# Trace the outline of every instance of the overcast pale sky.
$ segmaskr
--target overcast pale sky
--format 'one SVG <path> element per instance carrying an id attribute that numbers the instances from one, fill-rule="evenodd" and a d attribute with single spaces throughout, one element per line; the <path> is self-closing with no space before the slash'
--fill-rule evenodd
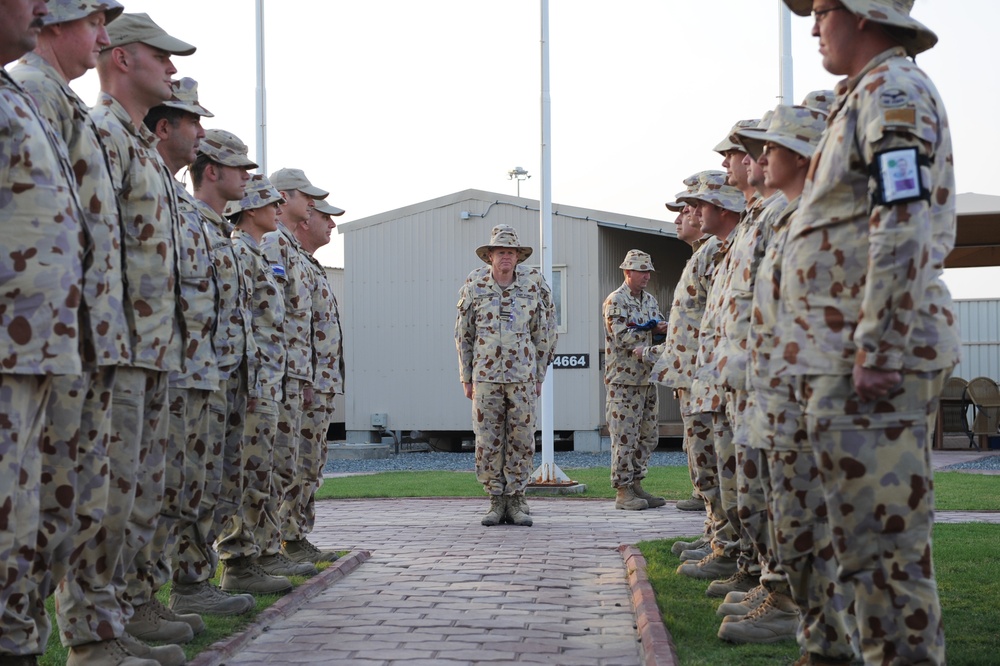
<path id="1" fill-rule="evenodd" d="M 303 168 L 314 183 L 332 192 L 329 201 L 348 212 L 338 221 L 345 222 L 470 188 L 514 195 L 517 189 L 506 173 L 518 165 L 534 176 L 521 184 L 521 196 L 540 197 L 540 4 L 538 0 L 299 0 L 281 2 L 265 1 L 268 122 L 268 172 L 287 166 Z M 553 202 L 664 220 L 674 219 L 663 206 L 692 172 L 721 166 L 712 149 L 737 119 L 759 117 L 779 101 L 778 36 L 780 0 L 549 0 Z M 1000 5 L 996 0 L 917 0 L 912 15 L 936 31 L 941 42 L 917 60 L 935 81 L 948 107 L 954 142 L 958 191 L 1000 195 L 994 156 L 1000 153 L 1000 79 L 993 70 Z M 199 47 L 194 56 L 173 58 L 179 74 L 197 79 L 202 103 L 216 114 L 203 125 L 234 131 L 255 151 L 255 0 L 125 0 L 126 12 L 146 12 L 169 33 Z M 792 16 L 795 103 L 812 89 L 832 88 L 837 79 L 821 69 L 810 20 Z M 949 272 L 948 281 L 957 297 L 1000 296 L 1000 279 L 965 270 Z M 338 235 L 320 257 L 328 265 L 343 265 L 342 237 Z M 91 73 L 73 84 L 88 103 L 97 97 L 96 74 Z"/>

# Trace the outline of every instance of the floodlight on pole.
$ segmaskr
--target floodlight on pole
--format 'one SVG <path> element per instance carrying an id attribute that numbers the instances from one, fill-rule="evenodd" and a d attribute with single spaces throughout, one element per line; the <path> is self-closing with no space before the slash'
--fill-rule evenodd
<path id="1" fill-rule="evenodd" d="M 518 166 L 508 171 L 508 180 L 517 180 L 517 196 L 520 197 L 520 183 L 524 180 L 528 179 L 531 177 L 528 171 L 519 166 Z"/>

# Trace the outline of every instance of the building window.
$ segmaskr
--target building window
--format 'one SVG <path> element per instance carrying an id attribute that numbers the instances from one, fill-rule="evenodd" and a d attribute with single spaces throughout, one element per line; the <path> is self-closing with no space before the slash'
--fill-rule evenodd
<path id="1" fill-rule="evenodd" d="M 566 320 L 565 310 L 566 294 L 565 265 L 552 266 L 552 279 L 550 284 L 557 321 L 557 332 L 561 334 L 566 332 Z M 540 266 L 535 265 L 531 268 L 541 271 Z"/>

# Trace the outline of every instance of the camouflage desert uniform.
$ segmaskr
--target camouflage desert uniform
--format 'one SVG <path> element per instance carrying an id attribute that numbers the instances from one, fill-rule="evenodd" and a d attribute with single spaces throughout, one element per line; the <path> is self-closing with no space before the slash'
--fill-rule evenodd
<path id="1" fill-rule="evenodd" d="M 169 434 L 171 445 L 166 473 L 165 500 L 156 534 L 165 540 L 158 567 L 155 571 L 154 592 L 171 580 L 174 566 L 189 568 L 199 559 L 198 547 L 191 551 L 191 537 L 195 536 L 209 474 L 214 473 L 221 461 L 214 450 L 220 444 L 210 439 L 210 397 L 219 392 L 221 377 L 214 341 L 218 323 L 219 286 L 216 276 L 211 246 L 200 204 L 181 184 L 174 180 L 179 206 L 178 262 L 181 304 L 188 332 L 184 370 L 169 373 Z M 180 549 L 181 533 L 185 534 L 183 553 Z"/>
<path id="2" fill-rule="evenodd" d="M 819 478 L 819 470 L 808 442 L 804 418 L 795 394 L 795 387 L 780 355 L 774 353 L 781 341 L 776 334 L 780 321 L 781 264 L 790 218 L 798 209 L 800 198 L 791 201 L 780 215 L 771 219 L 766 251 L 758 266 L 754 289 L 747 372 L 753 406 L 747 411 L 752 440 L 764 447 L 763 455 L 767 466 L 766 502 L 772 514 L 774 554 L 787 583 L 776 585 L 773 577 L 762 576 L 762 583 L 771 591 L 784 592 L 794 599 L 801 612 L 797 641 L 804 652 L 827 657 L 832 660 L 852 658 L 853 652 L 850 641 L 854 628 L 853 616 L 847 612 L 849 604 L 838 581 L 826 506 Z"/>
<path id="3" fill-rule="evenodd" d="M 523 493 L 531 475 L 534 446 L 536 384 L 544 381 L 546 371 L 554 356 L 557 340 L 555 314 L 549 287 L 540 273 L 534 269 L 516 268 L 514 283 L 503 288 L 493 280 L 491 265 L 472 270 L 460 291 L 455 331 L 461 383 L 473 383 L 472 423 L 476 441 L 477 478 L 489 495 L 511 495 Z"/>
<path id="4" fill-rule="evenodd" d="M 114 561 L 120 552 L 121 540 L 113 541 L 101 526 L 108 505 L 109 481 L 108 441 L 110 436 L 111 397 L 118 365 L 130 361 L 130 344 L 123 306 L 121 231 L 117 203 L 106 156 L 88 108 L 50 64 L 35 53 L 27 53 L 10 74 L 34 97 L 43 116 L 65 141 L 83 208 L 83 219 L 92 241 L 92 255 L 85 267 L 82 308 L 86 311 L 90 334 L 84 336 L 84 372 L 80 375 L 54 377 L 43 448 L 42 525 L 45 546 L 34 569 L 39 578 L 34 618 L 40 629 L 38 651 L 42 653 L 50 626 L 43 602 L 58 584 L 57 618 L 63 643 L 67 646 L 101 640 L 98 633 L 101 623 L 115 621 L 100 610 L 115 601 L 109 590 Z"/>
<path id="5" fill-rule="evenodd" d="M 744 221 L 742 217 L 739 225 L 731 231 L 729 237 L 721 242 L 713 258 L 715 266 L 711 284 L 707 293 L 705 310 L 699 329 L 697 360 L 692 379 L 691 400 L 693 413 L 711 414 L 713 444 L 715 453 L 719 496 L 718 515 L 714 516 L 712 548 L 716 555 L 737 559 L 740 551 L 740 526 L 738 516 L 737 497 L 736 454 L 726 395 L 721 379 L 716 350 L 721 334 L 722 286 L 725 280 L 727 259 L 734 237 L 739 233 Z"/>
<path id="6" fill-rule="evenodd" d="M 65 147 L 45 121 L 28 95 L 0 67 L 0 224 L 5 238 L 0 256 L 0 368 L 0 483 L 2 488 L 0 546 L 0 656 L 38 654 L 38 629 L 35 625 L 32 589 L 37 583 L 30 573 L 41 521 L 41 440 L 53 375 L 81 375 L 81 335 L 88 333 L 80 325 L 84 248 L 90 244 Z"/>
<path id="7" fill-rule="evenodd" d="M 607 387 L 606 417 L 612 444 L 611 484 L 615 488 L 629 487 L 646 476 L 649 457 L 658 444 L 658 386 L 651 382 L 650 372 L 664 345 L 653 345 L 653 330 L 636 330 L 635 325 L 664 318 L 653 295 L 643 290 L 638 297 L 632 297 L 628 283 L 624 283 L 607 297 L 603 305 L 605 337 L 605 383 Z M 640 345 L 645 347 L 640 358 L 635 358 L 631 349 Z"/>
<path id="8" fill-rule="evenodd" d="M 693 485 L 705 501 L 708 525 L 706 533 L 711 534 L 716 520 L 725 518 L 721 511 L 711 413 L 692 411 L 691 386 L 697 358 L 699 329 L 715 267 L 714 256 L 720 245 L 719 239 L 713 235 L 696 241 L 693 253 L 686 264 L 675 288 L 668 320 L 667 338 L 660 356 L 650 372 L 654 380 L 674 389 L 680 402 L 680 410 L 685 429 L 685 445 L 689 471 Z"/>
<path id="9" fill-rule="evenodd" d="M 237 228 L 232 231 L 232 243 L 251 294 L 252 332 L 256 353 L 249 361 L 249 396 L 255 403 L 254 409 L 246 414 L 243 447 L 243 474 L 239 487 L 224 481 L 223 499 L 240 506 L 241 510 L 228 520 L 221 531 L 216 547 L 222 560 L 278 553 L 282 544 L 277 515 L 281 499 L 273 472 L 274 462 L 273 450 L 283 396 L 282 388 L 286 365 L 286 351 L 283 325 L 285 317 L 283 290 L 273 266 L 265 257 L 255 239 L 245 231 Z M 238 489 L 239 495 L 231 496 Z"/>
<path id="10" fill-rule="evenodd" d="M 338 306 L 325 270 L 313 256 L 303 252 L 306 266 L 311 272 L 313 318 L 312 323 L 312 341 L 314 376 L 313 381 L 314 395 L 313 402 L 303 408 L 298 469 L 301 495 L 285 528 L 285 541 L 299 541 L 312 532 L 315 522 L 315 493 L 322 484 L 322 470 L 326 462 L 327 448 L 327 432 L 334 412 L 334 395 L 343 393 L 344 368 L 343 363 L 342 334 Z"/>
<path id="11" fill-rule="evenodd" d="M 940 390 L 959 356 L 956 320 L 949 293 L 941 280 L 944 261 L 954 244 L 956 225 L 953 162 L 947 118 L 940 98 L 929 78 L 908 59 L 901 47 L 876 55 L 857 76 L 839 82 L 827 130 L 811 164 L 799 212 L 791 221 L 782 266 L 781 299 L 786 312 L 781 327 L 781 355 L 797 379 L 811 446 L 822 463 L 820 467 L 841 578 L 853 589 L 865 663 L 944 663 L 944 639 L 930 547 L 933 518 L 933 491 L 929 449 Z M 888 206 L 873 201 L 868 166 L 882 150 L 914 147 L 921 156 L 920 176 L 927 189 L 926 198 Z M 853 390 L 853 365 L 902 372 L 902 382 L 885 397 L 862 403 Z"/>
<path id="12" fill-rule="evenodd" d="M 124 579 L 115 577 L 115 589 L 127 622 L 137 608 L 148 601 L 158 554 L 152 551 L 153 538 L 163 500 L 168 423 L 167 396 L 168 373 L 182 369 L 184 326 L 177 299 L 175 227 L 178 213 L 173 178 L 155 148 L 156 138 L 144 125 L 135 125 L 119 102 L 104 92 L 91 112 L 109 156 L 112 179 L 117 194 L 123 231 L 125 286 L 125 314 L 131 330 L 132 365 L 119 367 L 112 399 L 112 431 L 110 447 L 112 493 L 104 526 L 113 534 L 126 533 L 121 559 L 126 575 Z"/>
<path id="13" fill-rule="evenodd" d="M 312 273 L 308 269 L 300 243 L 286 227 L 279 222 L 277 231 L 266 233 L 259 246 L 273 268 L 284 293 L 285 313 L 284 327 L 286 354 L 285 396 L 279 411 L 279 421 L 274 443 L 274 482 L 280 501 L 277 518 L 283 535 L 290 524 L 290 518 L 301 496 L 302 488 L 299 482 L 298 461 L 299 436 L 305 393 L 310 390 L 313 376 L 311 338 L 312 302 Z M 275 554 L 267 551 L 264 555 Z"/>
<path id="14" fill-rule="evenodd" d="M 211 580 L 217 569 L 219 558 L 213 546 L 225 518 L 216 519 L 217 511 L 226 517 L 238 514 L 241 504 L 242 492 L 244 420 L 249 396 L 248 375 L 250 358 L 256 358 L 256 346 L 253 339 L 250 284 L 231 239 L 232 225 L 209 206 L 200 201 L 196 201 L 203 223 L 213 263 L 217 290 L 217 323 L 213 338 L 221 387 L 210 394 L 207 448 L 205 452 L 205 484 L 196 520 L 181 532 L 173 572 L 174 584 L 193 585 Z M 232 497 L 223 495 L 223 486 L 230 488 Z"/>
<path id="15" fill-rule="evenodd" d="M 740 569 L 757 573 L 763 566 L 764 576 L 777 582 L 782 580 L 780 575 L 769 571 L 774 556 L 770 541 L 764 488 L 766 469 L 760 462 L 761 443 L 752 438 L 747 416 L 753 409 L 753 395 L 748 391 L 747 378 L 748 343 L 753 289 L 756 272 L 766 246 L 772 220 L 788 205 L 785 196 L 779 192 L 765 199 L 757 198 L 732 237 L 727 259 L 727 268 L 720 292 L 720 333 L 715 352 L 719 359 L 720 377 L 727 393 L 727 406 L 736 456 L 737 506 L 741 530 Z"/>

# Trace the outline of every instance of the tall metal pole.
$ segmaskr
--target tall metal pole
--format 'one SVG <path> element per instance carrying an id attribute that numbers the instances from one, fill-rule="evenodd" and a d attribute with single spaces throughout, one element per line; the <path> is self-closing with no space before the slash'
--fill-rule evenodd
<path id="1" fill-rule="evenodd" d="M 264 0 L 256 0 L 256 120 L 256 153 L 255 160 L 259 166 L 258 173 L 267 174 L 266 96 L 265 75 Z"/>
<path id="2" fill-rule="evenodd" d="M 540 226 L 541 262 L 542 273 L 548 284 L 552 285 L 552 211 L 551 188 L 551 105 L 549 76 L 548 0 L 541 0 L 541 199 Z M 542 437 L 542 463 L 533 476 L 533 482 L 569 482 L 568 477 L 554 464 L 553 405 L 553 387 L 552 370 L 550 369 L 542 386 L 541 401 L 540 426 Z"/>
<path id="3" fill-rule="evenodd" d="M 779 100 L 781 104 L 790 105 L 795 105 L 793 89 L 793 63 L 791 51 L 791 13 L 789 8 L 782 0 L 778 0 L 780 15 L 779 46 L 780 50 L 779 60 L 780 90 Z"/>

